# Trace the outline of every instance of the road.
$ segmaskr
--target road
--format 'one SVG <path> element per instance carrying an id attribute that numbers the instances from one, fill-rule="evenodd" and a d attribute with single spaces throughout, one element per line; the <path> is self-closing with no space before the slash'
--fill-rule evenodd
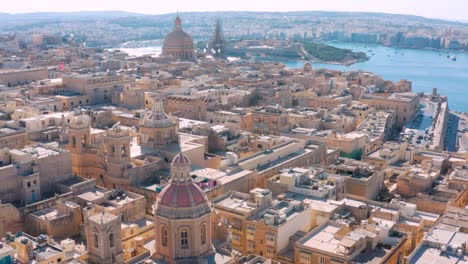
<path id="1" fill-rule="evenodd" d="M 455 151 L 457 151 L 458 133 L 460 121 L 460 119 L 458 115 L 454 114 L 454 112 L 450 112 L 448 122 L 444 145 L 446 150 L 454 152 Z"/>
<path id="2" fill-rule="evenodd" d="M 437 109 L 437 104 L 438 103 L 426 100 L 421 100 L 421 106 L 420 111 L 416 115 L 407 125 L 402 135 L 403 141 L 409 142 L 414 145 L 418 145 L 423 146 L 427 145 L 429 139 L 428 136 L 432 129 L 432 125 Z"/>
<path id="3" fill-rule="evenodd" d="M 457 147 L 459 152 L 468 153 L 468 113 L 463 113 L 451 111 L 450 113 L 451 117 L 449 120 L 448 132 L 447 133 L 446 142 L 450 142 L 448 143 L 452 145 L 451 149 L 448 145 L 448 150 L 453 151 L 457 150 Z M 455 146 L 453 149 L 453 144 Z"/>

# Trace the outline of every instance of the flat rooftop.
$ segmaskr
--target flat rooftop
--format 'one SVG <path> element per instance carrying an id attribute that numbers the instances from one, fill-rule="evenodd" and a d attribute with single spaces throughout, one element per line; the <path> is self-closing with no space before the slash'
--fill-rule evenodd
<path id="1" fill-rule="evenodd" d="M 459 256 L 447 254 L 443 254 L 438 248 L 428 247 L 427 245 L 423 245 L 415 252 L 414 252 L 412 257 L 409 261 L 409 264 L 457 264 L 468 263 L 468 259 L 465 255 Z"/>
<path id="2" fill-rule="evenodd" d="M 325 225 L 315 230 L 307 237 L 299 242 L 304 246 L 321 250 L 327 252 L 333 253 L 335 254 L 339 254 L 338 251 L 340 240 L 336 239 L 335 236 L 340 230 L 341 228 L 337 226 L 330 224 L 325 224 Z"/>
<path id="3" fill-rule="evenodd" d="M 123 228 L 127 227 L 134 224 L 141 228 L 148 226 L 154 223 L 154 220 L 148 217 L 149 218 L 145 217 L 136 221 L 131 221 L 122 223 L 121 226 Z"/>
<path id="4" fill-rule="evenodd" d="M 59 154 L 60 153 L 59 151 L 41 146 L 37 146 L 33 147 L 30 147 L 24 148 L 20 150 L 16 149 L 10 151 L 11 154 L 15 154 L 20 156 L 22 155 L 29 154 L 33 157 L 38 158 L 50 156 Z"/>
<path id="5" fill-rule="evenodd" d="M 6 127 L 2 127 L 4 128 L 0 128 L 0 135 L 3 134 L 8 134 L 13 133 L 17 131 L 18 131 L 18 129 L 14 129 Z"/>
<path id="6" fill-rule="evenodd" d="M 103 198 L 106 192 L 106 190 L 105 189 L 95 188 L 94 191 L 85 192 L 85 193 L 78 195 L 78 198 L 90 202 Z"/>
<path id="7" fill-rule="evenodd" d="M 63 252 L 63 251 L 55 247 L 49 246 L 51 245 L 47 245 L 42 247 L 36 247 L 34 250 L 35 255 L 36 253 L 36 258 L 39 260 L 46 260 L 54 256 Z"/>
<path id="8" fill-rule="evenodd" d="M 197 169 L 191 172 L 191 174 L 196 176 L 205 178 L 215 180 L 219 179 L 227 175 L 225 172 L 210 168 L 199 168 L 201 169 Z"/>
<path id="9" fill-rule="evenodd" d="M 0 246 L 0 255 L 3 255 L 9 253 L 13 254 L 16 251 L 13 248 L 4 243 L 3 243 L 1 248 Z"/>
<path id="10" fill-rule="evenodd" d="M 103 213 L 98 213 L 90 217 L 89 216 L 89 221 L 91 221 L 99 223 L 107 223 L 113 221 L 118 218 L 120 217 L 106 212 L 101 212 Z"/>
<path id="11" fill-rule="evenodd" d="M 256 210 L 256 206 L 251 202 L 249 201 L 248 196 L 244 197 L 235 193 L 230 194 L 223 196 L 225 197 L 214 199 L 217 200 L 212 202 L 214 205 L 223 207 L 231 210 L 238 211 L 244 213 L 248 213 L 252 212 Z"/>

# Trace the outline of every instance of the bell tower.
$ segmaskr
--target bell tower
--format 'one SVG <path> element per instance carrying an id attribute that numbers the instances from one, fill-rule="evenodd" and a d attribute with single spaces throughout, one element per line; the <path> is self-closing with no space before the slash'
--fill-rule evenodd
<path id="1" fill-rule="evenodd" d="M 106 173 L 112 183 L 114 179 L 115 180 L 120 180 L 125 177 L 124 173 L 131 165 L 131 157 L 130 153 L 131 141 L 132 140 L 128 130 L 123 130 L 119 123 L 107 131 L 105 143 L 106 144 L 107 162 L 107 171 Z"/>
<path id="2" fill-rule="evenodd" d="M 69 147 L 72 152 L 81 152 L 85 149 L 90 145 L 90 120 L 89 116 L 82 115 L 74 117 L 72 122 L 70 123 L 69 130 Z"/>
<path id="3" fill-rule="evenodd" d="M 91 143 L 90 135 L 91 135 L 90 117 L 85 115 L 81 115 L 73 118 L 73 119 L 69 126 L 68 130 L 69 138 L 69 149 L 71 153 L 72 161 L 72 168 L 73 174 L 83 177 L 87 177 L 86 168 L 92 166 L 87 162 L 86 155 L 86 150 L 90 147 Z"/>
<path id="4" fill-rule="evenodd" d="M 107 264 L 124 263 L 123 258 L 121 227 L 121 221 L 120 217 L 106 212 L 102 212 L 87 218 L 85 225 L 86 229 L 86 237 L 88 256 L 89 257 L 88 262 L 95 264 Z"/>

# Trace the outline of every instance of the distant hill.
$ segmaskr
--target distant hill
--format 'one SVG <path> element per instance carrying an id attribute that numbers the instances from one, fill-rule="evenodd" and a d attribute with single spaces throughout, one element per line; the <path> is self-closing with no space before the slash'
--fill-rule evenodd
<path id="1" fill-rule="evenodd" d="M 263 12 L 231 11 L 229 12 L 194 12 L 180 13 L 184 29 L 193 36 L 195 40 L 206 40 L 212 37 L 215 21 L 221 18 L 225 37 L 232 39 L 292 39 L 299 40 L 305 36 L 311 38 L 317 31 L 321 34 L 346 34 L 348 38 L 351 33 L 362 34 L 354 37 L 367 41 L 365 34 L 393 36 L 400 32 L 413 36 L 450 38 L 450 32 L 456 32 L 455 38 L 464 44 L 468 38 L 468 23 L 426 18 L 418 16 L 378 13 L 354 12 L 301 11 L 293 12 Z M 149 15 L 119 11 L 87 11 L 83 12 L 6 14 L 0 12 L 0 32 L 7 34 L 28 35 L 32 33 L 43 33 L 63 36 L 73 34 L 78 41 L 86 41 L 89 45 L 98 46 L 112 46 L 117 44 L 135 40 L 147 40 L 162 39 L 173 27 L 174 13 L 169 14 Z M 352 27 L 346 26 L 351 23 Z M 355 31 L 349 32 L 350 28 Z"/>
<path id="2" fill-rule="evenodd" d="M 212 16 L 219 17 L 229 17 L 243 15 L 256 15 L 289 16 L 300 16 L 309 17 L 313 16 L 326 17 L 351 17 L 377 17 L 398 18 L 402 18 L 413 21 L 428 22 L 464 24 L 468 25 L 468 21 L 454 21 L 435 19 L 412 15 L 405 15 L 384 13 L 364 12 L 345 12 L 323 11 L 303 11 L 281 12 L 264 12 L 242 11 L 227 11 L 225 12 L 187 12 L 183 13 L 184 17 Z M 109 18 L 130 17 L 147 17 L 160 18 L 175 17 L 174 13 L 151 15 L 115 10 L 117 11 L 90 11 L 68 12 L 44 12 L 22 13 L 14 14 L 4 13 L 0 13 L 0 21 L 5 19 L 18 21 L 31 19 L 36 20 L 52 20 L 56 19 L 63 20 L 70 20 L 98 18 L 103 19 Z"/>
<path id="3" fill-rule="evenodd" d="M 36 21 L 45 20 L 71 20 L 69 21 L 80 19 L 100 19 L 124 17 L 133 16 L 144 16 L 141 14 L 139 14 L 122 11 L 83 11 L 79 12 L 42 12 L 26 13 L 12 14 L 4 13 L 0 13 L 0 20 L 8 19 L 9 20 L 20 21 L 29 20 L 31 19 Z"/>

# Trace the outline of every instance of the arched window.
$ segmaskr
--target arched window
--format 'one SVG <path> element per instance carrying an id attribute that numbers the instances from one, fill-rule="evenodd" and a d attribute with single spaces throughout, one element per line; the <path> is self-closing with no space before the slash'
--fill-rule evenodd
<path id="1" fill-rule="evenodd" d="M 184 229 L 184 230 L 181 231 L 180 236 L 180 240 L 181 248 L 183 249 L 187 249 L 189 248 L 188 239 L 188 231 Z"/>
<path id="2" fill-rule="evenodd" d="M 93 238 L 94 246 L 95 248 L 99 248 L 99 242 L 98 235 L 96 234 L 94 234 Z"/>
<path id="3" fill-rule="evenodd" d="M 206 240 L 207 236 L 206 231 L 206 225 L 204 224 L 202 224 L 201 229 L 201 242 L 203 245 L 206 244 Z"/>
<path id="4" fill-rule="evenodd" d="M 161 230 L 161 243 L 163 247 L 167 247 L 168 243 L 168 231 L 166 227 L 162 227 Z"/>
<path id="5" fill-rule="evenodd" d="M 72 146 L 75 147 L 76 145 L 76 137 L 74 136 L 72 136 Z"/>
<path id="6" fill-rule="evenodd" d="M 81 141 L 82 147 L 86 147 L 87 142 L 87 138 L 86 134 L 85 134 L 81 136 Z"/>
<path id="7" fill-rule="evenodd" d="M 109 244 L 111 248 L 114 247 L 114 235 L 112 232 L 109 236 Z"/>

